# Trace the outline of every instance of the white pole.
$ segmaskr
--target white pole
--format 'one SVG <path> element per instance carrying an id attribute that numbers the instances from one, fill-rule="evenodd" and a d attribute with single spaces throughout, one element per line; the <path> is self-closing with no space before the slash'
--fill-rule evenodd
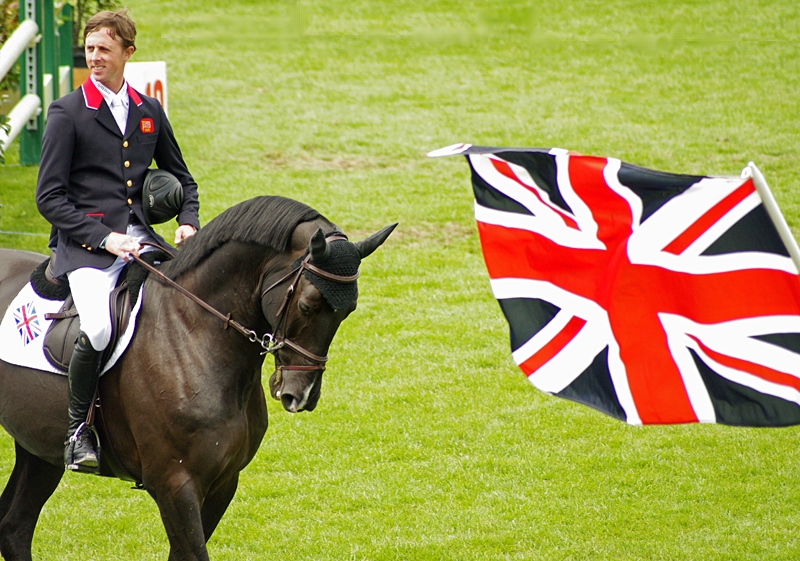
<path id="1" fill-rule="evenodd" d="M 41 109 L 41 101 L 38 96 L 31 94 L 27 94 L 21 98 L 8 115 L 10 128 L 10 132 L 6 135 L 5 131 L 0 129 L 0 149 L 5 151 L 16 138 L 28 121 L 37 115 Z"/>
<path id="2" fill-rule="evenodd" d="M 5 77 L 8 72 L 16 63 L 23 51 L 36 41 L 39 30 L 37 25 L 33 19 L 26 19 L 21 22 L 17 28 L 0 49 L 0 80 Z"/>
<path id="3" fill-rule="evenodd" d="M 800 249 L 771 192 L 762 173 L 753 162 L 749 162 L 747 167 L 743 170 L 741 174 L 743 178 L 752 177 L 756 189 L 778 233 L 787 249 L 796 268 L 800 273 Z"/>

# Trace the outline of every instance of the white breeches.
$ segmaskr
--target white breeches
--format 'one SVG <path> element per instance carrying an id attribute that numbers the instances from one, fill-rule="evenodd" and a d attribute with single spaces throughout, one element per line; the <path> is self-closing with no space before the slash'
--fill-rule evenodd
<path id="1" fill-rule="evenodd" d="M 67 274 L 71 292 L 80 320 L 80 328 L 87 336 L 93 348 L 98 351 L 104 350 L 110 341 L 112 329 L 109 297 L 116 285 L 119 275 L 126 263 L 121 258 L 117 257 L 112 265 L 104 270 L 86 267 L 75 270 Z M 149 235 L 144 227 L 140 225 L 128 225 L 127 234 L 133 237 L 139 242 L 154 241 Z M 145 246 L 140 253 L 152 250 L 151 246 Z"/>

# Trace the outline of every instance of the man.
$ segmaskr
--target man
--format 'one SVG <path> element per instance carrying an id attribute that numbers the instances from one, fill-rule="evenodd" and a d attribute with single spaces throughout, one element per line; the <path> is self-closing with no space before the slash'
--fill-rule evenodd
<path id="1" fill-rule="evenodd" d="M 80 319 L 81 331 L 68 369 L 69 419 L 65 457 L 66 469 L 89 471 L 98 470 L 98 458 L 91 435 L 82 428 L 97 387 L 102 352 L 110 342 L 111 324 L 108 297 L 131 253 L 137 256 L 145 240 L 167 245 L 145 220 L 142 210 L 142 186 L 148 166 L 154 159 L 159 169 L 171 172 L 183 186 L 185 200 L 177 217 L 178 225 L 174 239 L 176 244 L 193 235 L 199 227 L 197 186 L 187 168 L 166 116 L 158 101 L 133 90 L 124 79 L 124 66 L 135 50 L 136 27 L 125 9 L 115 12 L 103 11 L 90 18 L 84 30 L 85 53 L 90 75 L 80 88 L 51 104 L 49 108 L 36 193 L 38 210 L 53 226 L 56 257 L 54 276 L 66 275 Z"/>

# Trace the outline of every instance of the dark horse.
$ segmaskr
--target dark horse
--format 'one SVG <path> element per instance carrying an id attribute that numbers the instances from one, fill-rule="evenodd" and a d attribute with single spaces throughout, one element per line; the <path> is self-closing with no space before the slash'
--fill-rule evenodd
<path id="1" fill-rule="evenodd" d="M 183 245 L 175 259 L 161 264 L 160 271 L 232 321 L 224 322 L 150 273 L 143 287 L 143 305 L 130 346 L 117 364 L 100 379 L 101 422 L 97 423 L 105 457 L 116 459 L 110 474 L 138 481 L 157 503 L 170 543 L 170 560 L 208 560 L 206 545 L 236 492 L 239 473 L 254 456 L 267 429 L 267 409 L 260 375 L 266 349 L 275 355 L 276 370 L 269 379 L 270 392 L 289 411 L 313 410 L 318 402 L 327 350 L 340 324 L 355 308 L 357 265 L 387 239 L 393 225 L 357 243 L 348 242 L 332 223 L 308 206 L 282 197 L 260 197 L 239 204 L 222 213 Z M 30 560 L 33 534 L 41 509 L 56 488 L 64 472 L 63 450 L 67 424 L 67 377 L 23 368 L 0 361 L 0 423 L 15 441 L 16 463 L 0 499 L 0 552 L 6 560 Z M 44 257 L 29 252 L 0 249 L 0 310 L 4 311 Z M 335 310 L 330 301 L 347 302 Z"/>

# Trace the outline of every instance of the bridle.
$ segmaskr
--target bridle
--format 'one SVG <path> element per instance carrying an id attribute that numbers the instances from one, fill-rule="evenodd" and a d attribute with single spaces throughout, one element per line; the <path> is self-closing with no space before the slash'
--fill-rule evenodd
<path id="1" fill-rule="evenodd" d="M 359 272 L 348 276 L 330 273 L 310 263 L 311 257 L 310 251 L 302 260 L 298 266 L 263 290 L 260 296 L 262 301 L 268 292 L 291 279 L 283 300 L 277 312 L 274 333 L 266 333 L 260 337 L 254 330 L 247 328 L 231 318 L 231 313 L 223 314 L 188 290 L 175 282 L 160 271 L 137 256 L 131 254 L 132 258 L 149 272 L 153 274 L 161 281 L 175 289 L 222 321 L 226 330 L 229 326 L 253 343 L 259 343 L 263 350 L 262 355 L 269 353 L 277 357 L 277 351 L 286 347 L 316 364 L 310 365 L 291 365 L 275 364 L 279 384 L 283 371 L 324 371 L 328 356 L 316 354 L 288 338 L 281 332 L 284 327 L 287 315 L 284 313 L 288 308 L 302 273 L 306 270 L 327 280 L 344 284 L 354 282 L 359 278 Z M 348 238 L 341 235 L 329 236 L 328 241 L 345 240 Z M 166 252 L 171 253 L 156 244 L 146 243 Z M 263 285 L 266 272 L 259 284 Z"/>
<path id="2" fill-rule="evenodd" d="M 347 276 L 330 273 L 314 265 L 310 261 L 312 256 L 310 252 L 303 259 L 298 267 L 260 292 L 262 301 L 268 292 L 291 278 L 291 282 L 287 289 L 282 302 L 276 314 L 277 319 L 274 335 L 266 333 L 261 343 L 267 353 L 271 353 L 277 357 L 276 352 L 283 347 L 288 347 L 317 365 L 290 365 L 276 364 L 276 370 L 279 377 L 281 372 L 290 370 L 307 371 L 319 370 L 324 371 L 328 356 L 319 356 L 286 337 L 281 332 L 287 316 L 284 314 L 295 292 L 295 288 L 302 274 L 306 270 L 324 279 L 339 283 L 346 284 L 354 282 L 359 278 L 360 272 Z M 327 238 L 328 242 L 348 239 L 340 235 L 334 235 Z M 264 338 L 268 342 L 265 346 Z"/>

